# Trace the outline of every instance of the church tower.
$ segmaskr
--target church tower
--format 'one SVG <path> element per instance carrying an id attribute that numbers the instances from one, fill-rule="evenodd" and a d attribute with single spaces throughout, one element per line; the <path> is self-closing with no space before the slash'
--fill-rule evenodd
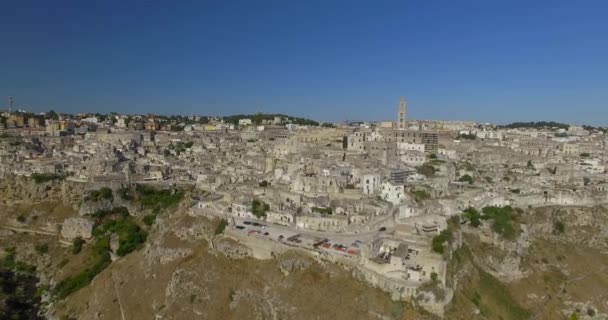
<path id="1" fill-rule="evenodd" d="M 405 97 L 401 97 L 399 107 L 399 109 L 397 127 L 400 130 L 404 130 L 407 128 L 406 125 L 406 102 L 404 98 Z"/>

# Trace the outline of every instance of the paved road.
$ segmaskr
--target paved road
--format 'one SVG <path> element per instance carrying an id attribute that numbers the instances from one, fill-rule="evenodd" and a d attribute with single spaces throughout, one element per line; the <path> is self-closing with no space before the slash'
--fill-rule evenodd
<path id="1" fill-rule="evenodd" d="M 358 246 L 352 244 L 357 241 L 363 244 L 371 242 L 378 234 L 385 233 L 392 233 L 394 228 L 390 227 L 385 232 L 375 231 L 360 233 L 345 233 L 325 232 L 306 230 L 259 221 L 235 217 L 233 219 L 234 223 L 231 227 L 251 236 L 266 237 L 276 241 L 282 236 L 282 241 L 287 241 L 287 239 L 296 235 L 300 235 L 299 240 L 302 242 L 291 242 L 291 244 L 297 245 L 308 248 L 312 248 L 313 244 L 322 239 L 328 239 L 331 247 L 334 244 L 344 245 L 349 249 L 358 250 Z M 328 252 L 343 254 L 343 253 L 328 248 Z M 255 226 L 252 224 L 247 224 L 244 222 L 258 223 L 262 226 Z"/>

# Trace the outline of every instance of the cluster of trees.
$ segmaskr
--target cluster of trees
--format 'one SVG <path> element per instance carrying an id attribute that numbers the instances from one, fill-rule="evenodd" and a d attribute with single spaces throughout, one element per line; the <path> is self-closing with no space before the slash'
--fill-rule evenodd
<path id="1" fill-rule="evenodd" d="M 183 197 L 183 192 L 180 190 L 158 190 L 151 186 L 143 185 L 136 185 L 136 192 L 137 196 L 136 199 L 142 206 L 150 208 L 165 209 L 174 205 L 180 202 Z"/>
<path id="2" fill-rule="evenodd" d="M 252 202 L 252 213 L 258 218 L 262 218 L 260 217 L 266 216 L 266 212 L 270 210 L 270 206 L 262 201 L 258 200 L 259 199 L 254 199 Z"/>
<path id="3" fill-rule="evenodd" d="M 419 189 L 421 190 L 415 190 L 410 192 L 416 202 L 421 202 L 430 199 L 431 195 L 425 190 Z"/>
<path id="4" fill-rule="evenodd" d="M 115 253 L 120 256 L 123 256 L 141 247 L 147 238 L 147 232 L 139 227 L 139 225 L 130 217 L 122 217 L 117 219 L 109 220 L 100 225 L 96 226 L 94 232 L 96 239 L 104 239 L 100 243 L 105 243 L 105 236 L 109 239 L 110 235 L 114 233 L 118 236 L 118 247 Z"/>
<path id="5" fill-rule="evenodd" d="M 326 214 L 330 215 L 333 214 L 333 208 L 329 207 L 325 208 L 319 207 L 314 207 L 310 210 L 315 213 Z"/>
<path id="6" fill-rule="evenodd" d="M 129 210 L 125 207 L 122 206 L 118 207 L 114 207 L 110 209 L 99 209 L 95 211 L 92 215 L 94 217 L 102 219 L 103 218 L 107 216 L 114 215 L 118 216 L 125 217 L 129 216 Z"/>
<path id="7" fill-rule="evenodd" d="M 587 125 L 583 125 L 582 128 L 588 131 L 599 131 L 605 133 L 607 133 L 608 132 L 608 128 L 604 127 L 596 127 Z"/>
<path id="8" fill-rule="evenodd" d="M 499 126 L 499 127 L 511 129 L 520 128 L 551 129 L 555 128 L 568 130 L 569 126 L 568 124 L 560 123 L 552 121 L 541 121 L 537 122 L 515 122 L 503 126 Z"/>
<path id="9" fill-rule="evenodd" d="M 471 207 L 464 210 L 463 215 L 465 219 L 467 219 L 472 227 L 479 227 L 481 224 L 481 220 L 492 220 L 492 228 L 495 232 L 508 239 L 514 238 L 517 234 L 516 229 L 513 224 L 514 216 L 516 210 L 509 206 L 502 207 L 488 206 L 483 208 L 481 213 L 476 209 Z"/>
<path id="10" fill-rule="evenodd" d="M 87 197 L 84 199 L 95 202 L 102 200 L 113 200 L 113 197 L 114 198 L 112 189 L 107 187 L 103 187 L 99 189 L 91 191 Z"/>
<path id="11" fill-rule="evenodd" d="M 222 218 L 219 222 L 217 226 L 216 227 L 214 234 L 217 235 L 222 234 L 227 226 L 228 225 L 228 221 L 227 220 Z"/>
<path id="12" fill-rule="evenodd" d="M 58 181 L 65 179 L 65 176 L 63 175 L 51 173 L 34 173 L 30 176 L 36 184 L 39 184 L 51 181 L 59 180 Z"/>
<path id="13" fill-rule="evenodd" d="M 58 297 L 62 299 L 88 285 L 92 281 L 94 277 L 106 268 L 111 262 L 109 251 L 109 241 L 108 243 L 107 250 L 102 253 L 96 255 L 96 261 L 93 265 L 76 275 L 68 278 L 62 281 L 53 289 L 53 293 Z"/>
<path id="14" fill-rule="evenodd" d="M 459 134 L 457 137 L 457 139 L 459 139 L 474 140 L 478 137 L 474 134 L 468 134 L 462 133 L 464 134 Z"/>
<path id="15" fill-rule="evenodd" d="M 250 115 L 240 114 L 223 117 L 223 121 L 237 125 L 240 119 L 251 119 L 253 124 L 260 125 L 263 120 L 274 120 L 275 117 L 280 117 L 286 119 L 288 123 L 291 123 L 299 125 L 319 126 L 319 122 L 312 120 L 304 118 L 297 117 L 293 117 L 282 114 L 271 114 L 258 113 Z"/>
<path id="16" fill-rule="evenodd" d="M 444 245 L 445 243 L 450 241 L 453 237 L 451 229 L 448 228 L 448 229 L 441 231 L 439 235 L 433 237 L 432 242 L 432 250 L 437 253 L 442 254 L 444 253 Z"/>

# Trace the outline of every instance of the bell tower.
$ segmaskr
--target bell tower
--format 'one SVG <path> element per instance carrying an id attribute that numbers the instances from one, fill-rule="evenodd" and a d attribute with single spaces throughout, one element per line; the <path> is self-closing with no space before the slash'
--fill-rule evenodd
<path id="1" fill-rule="evenodd" d="M 397 128 L 400 130 L 405 130 L 406 128 L 406 101 L 404 97 L 401 97 L 399 105 Z"/>

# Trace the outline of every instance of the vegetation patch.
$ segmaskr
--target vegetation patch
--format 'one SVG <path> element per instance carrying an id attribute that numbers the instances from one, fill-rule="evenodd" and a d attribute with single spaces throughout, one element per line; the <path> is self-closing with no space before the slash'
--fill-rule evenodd
<path id="1" fill-rule="evenodd" d="M 42 319 L 38 314 L 41 302 L 40 293 L 42 288 L 37 288 L 38 279 L 35 274 L 36 269 L 35 267 L 16 260 L 16 249 L 13 247 L 4 249 L 4 255 L 0 260 L 0 319 Z"/>
<path id="2" fill-rule="evenodd" d="M 410 192 L 410 193 L 416 202 L 421 202 L 427 200 L 431 198 L 431 195 L 425 190 L 421 190 L 423 189 L 419 190 L 415 190 Z"/>
<path id="3" fill-rule="evenodd" d="M 227 220 L 222 218 L 219 222 L 217 226 L 216 227 L 214 234 L 217 235 L 222 234 L 227 226 L 228 225 L 228 221 Z"/>
<path id="4" fill-rule="evenodd" d="M 252 202 L 252 212 L 258 219 L 266 216 L 266 212 L 270 210 L 270 206 L 262 201 L 258 200 L 259 199 L 254 199 Z"/>
<path id="5" fill-rule="evenodd" d="M 99 189 L 91 191 L 88 196 L 84 199 L 87 200 L 95 202 L 103 200 L 113 200 L 113 197 L 114 198 L 112 189 L 107 187 L 103 187 Z"/>
<path id="6" fill-rule="evenodd" d="M 115 215 L 125 217 L 129 216 L 129 212 L 127 208 L 122 206 L 120 207 L 115 207 L 111 209 L 100 209 L 95 211 L 92 215 L 97 218 L 103 218 L 107 216 Z"/>
<path id="7" fill-rule="evenodd" d="M 492 275 L 486 272 L 474 262 L 473 253 L 467 244 L 463 244 L 463 246 L 454 252 L 452 261 L 449 266 L 450 273 L 466 268 L 466 265 L 472 265 L 470 272 L 466 277 L 459 282 L 461 286 L 456 294 L 452 303 L 450 312 L 458 311 L 458 305 L 465 305 L 469 302 L 478 309 L 483 317 L 487 319 L 499 319 L 510 320 L 529 319 L 530 315 L 529 311 L 523 308 L 513 297 L 506 286 Z M 448 313 L 447 318 L 461 318 L 457 315 Z"/>
<path id="8" fill-rule="evenodd" d="M 433 237 L 432 242 L 432 250 L 437 253 L 442 254 L 444 253 L 444 244 L 447 242 L 451 241 L 453 236 L 451 231 L 448 227 L 448 229 L 441 231 L 439 235 Z"/>
<path id="9" fill-rule="evenodd" d="M 85 242 L 81 237 L 78 237 L 74 239 L 72 243 L 72 252 L 74 255 L 80 253 L 82 249 L 82 247 Z"/>
<path id="10" fill-rule="evenodd" d="M 322 214 L 326 214 L 330 215 L 333 214 L 333 208 L 329 207 L 328 208 L 318 207 L 314 207 L 310 210 L 312 210 L 312 212 Z"/>
<path id="11" fill-rule="evenodd" d="M 53 290 L 54 294 L 60 299 L 64 298 L 86 286 L 93 280 L 95 276 L 105 269 L 111 262 L 110 253 L 107 251 L 98 255 L 95 263 L 80 273 L 74 276 L 68 278 L 59 283 Z"/>
<path id="12" fill-rule="evenodd" d="M 52 173 L 34 173 L 30 176 L 36 184 L 47 183 L 45 182 L 56 181 L 60 181 L 65 179 L 65 177 L 66 176 Z"/>
<path id="13" fill-rule="evenodd" d="M 151 186 L 143 185 L 137 185 L 136 188 L 137 197 L 136 199 L 141 205 L 145 207 L 154 208 L 165 209 L 179 203 L 183 197 L 184 193 L 180 190 L 158 190 Z"/>
<path id="14" fill-rule="evenodd" d="M 474 178 L 468 174 L 466 174 L 462 176 L 457 180 L 460 182 L 466 182 L 471 185 L 474 183 Z"/>
<path id="15" fill-rule="evenodd" d="M 511 206 L 499 207 L 489 206 L 482 209 L 483 214 L 480 219 L 487 220 L 493 220 L 493 224 L 492 227 L 494 231 L 507 239 L 512 239 L 516 237 L 517 233 L 513 223 L 514 214 L 514 210 Z"/>

